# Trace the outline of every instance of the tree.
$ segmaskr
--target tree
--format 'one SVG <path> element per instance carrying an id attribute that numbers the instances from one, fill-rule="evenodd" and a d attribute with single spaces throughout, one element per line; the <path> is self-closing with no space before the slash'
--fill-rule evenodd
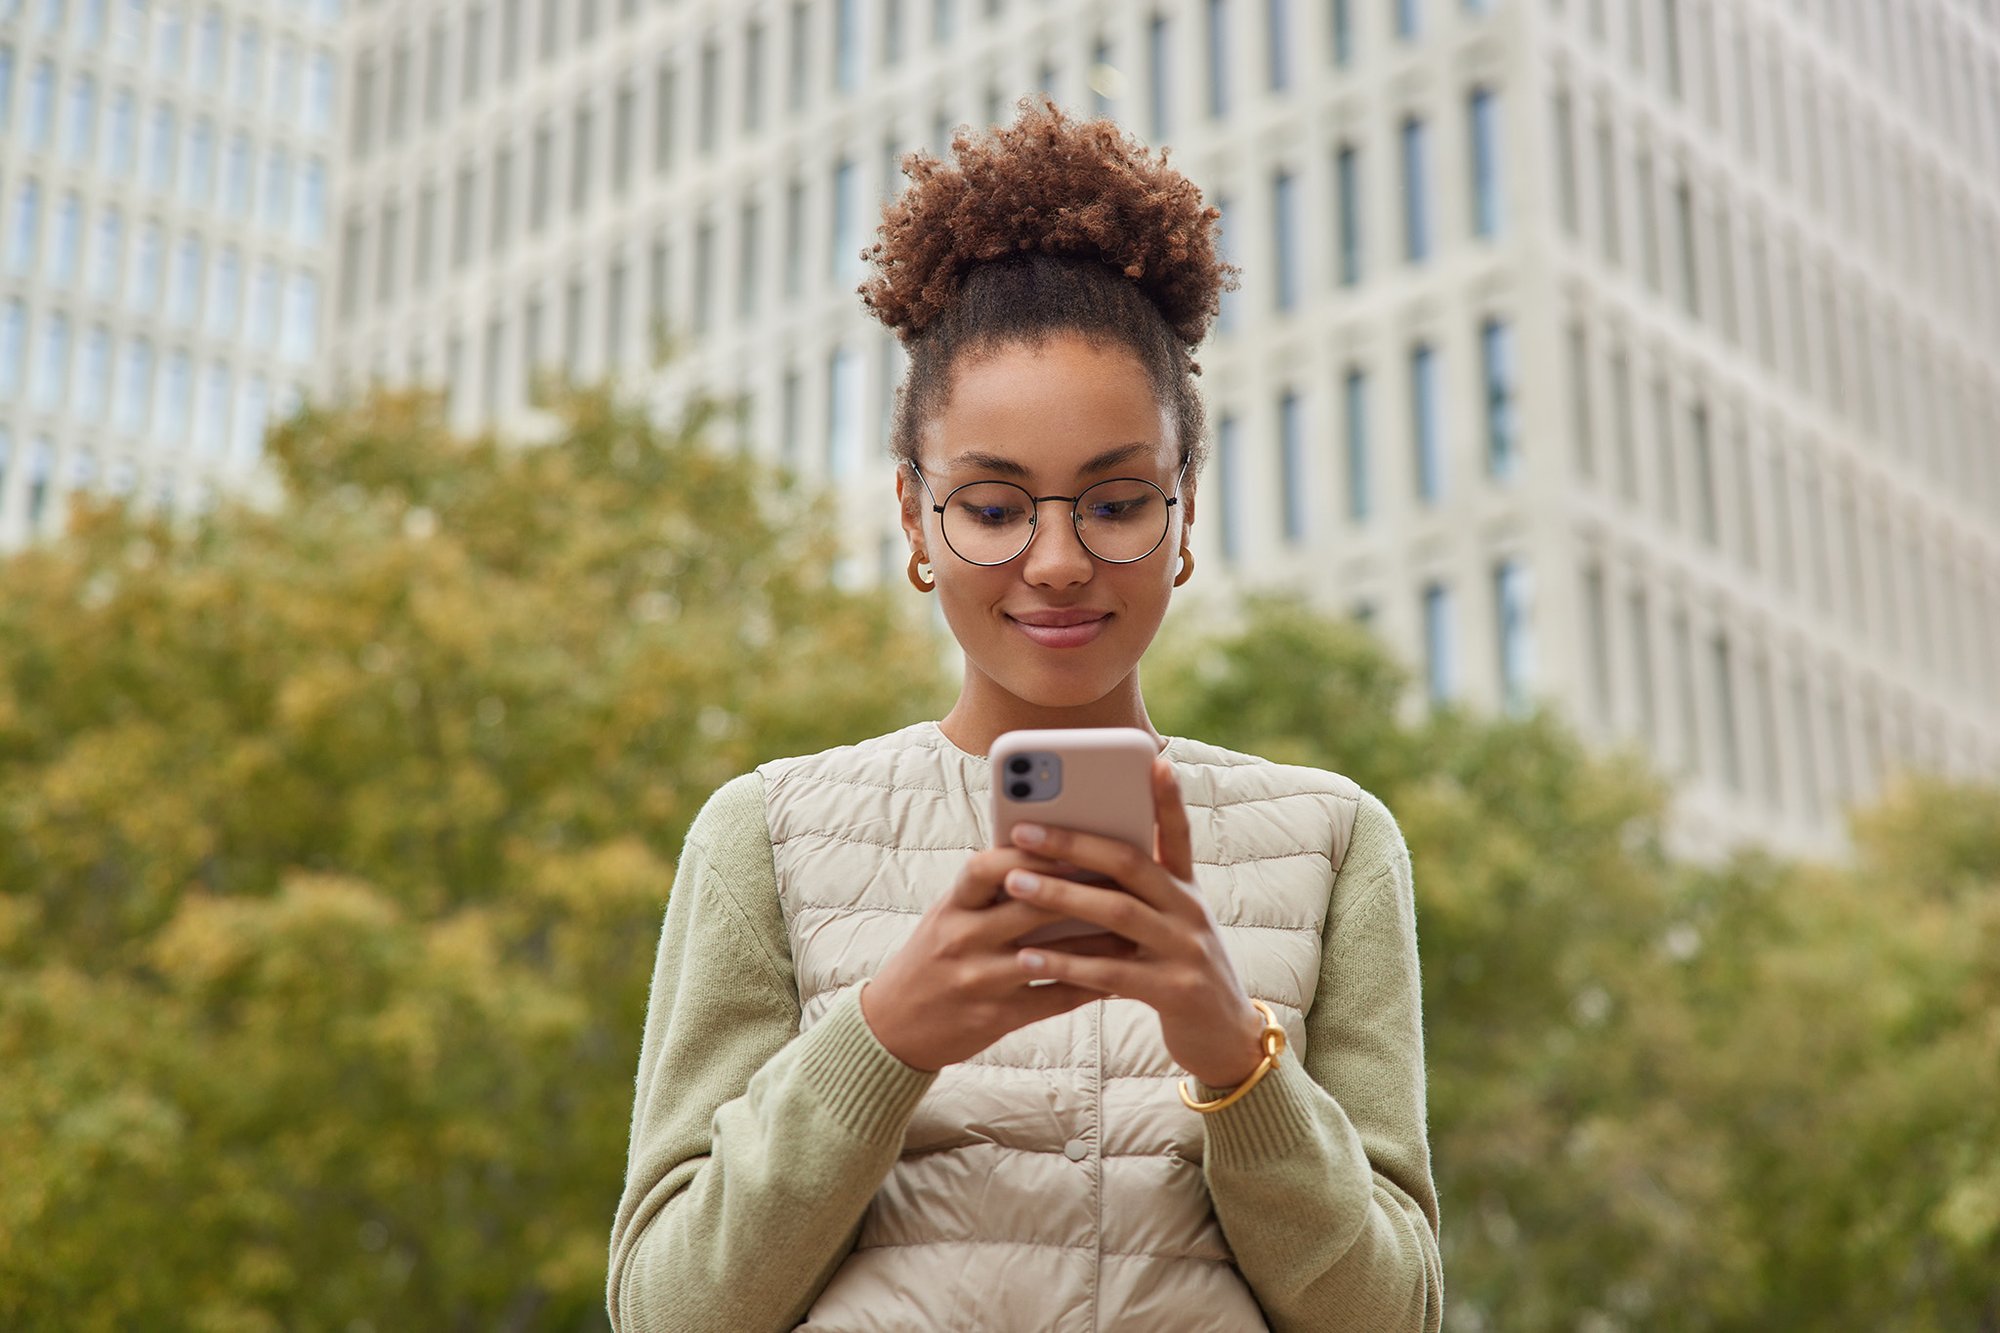
<path id="1" fill-rule="evenodd" d="M 675 850 L 704 796 L 754 763 L 906 724 L 938 703 L 937 653 L 877 595 L 836 587 L 828 517 L 786 480 L 702 445 L 706 409 L 665 430 L 602 394 L 566 398 L 563 438 L 542 448 L 449 439 L 432 400 L 403 396 L 298 417 L 271 441 L 284 498 L 269 512 L 231 504 L 184 532 L 99 504 L 79 511 L 65 540 L 12 557 L 0 571 L 0 1065 L 0 1326 L 29 1328 L 526 1328 L 600 1325 L 606 1238 L 620 1180 L 646 983 Z"/>
<path id="2" fill-rule="evenodd" d="M 1856 822 L 1857 856 L 1849 866 L 1797 865 L 1746 854 L 1709 869 L 1671 863 L 1660 848 L 1666 789 L 1631 757 L 1588 755 L 1550 716 L 1484 720 L 1447 709 L 1409 726 L 1399 722 L 1408 681 L 1360 628 L 1330 623 L 1285 598 L 1253 601 L 1232 631 L 1180 634 L 1148 669 L 1157 725 L 1248 751 L 1344 771 L 1388 802 L 1412 847 L 1422 957 L 1433 1149 L 1443 1208 L 1448 1328 L 1495 1329 L 2000 1328 L 2000 790 L 1914 782 Z"/>

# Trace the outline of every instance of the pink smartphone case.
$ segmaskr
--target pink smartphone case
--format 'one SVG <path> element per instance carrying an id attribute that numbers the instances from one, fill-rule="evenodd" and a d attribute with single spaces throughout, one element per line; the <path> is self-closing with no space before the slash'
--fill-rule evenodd
<path id="1" fill-rule="evenodd" d="M 1149 734 L 1134 728 L 1032 729 L 1008 732 L 996 739 L 989 752 L 992 769 L 992 826 L 995 846 L 1009 846 L 1014 824 L 1026 822 L 1099 834 L 1128 842 L 1150 856 L 1153 850 L 1154 810 L 1150 772 L 1157 750 Z M 1062 763 L 1061 790 L 1049 800 L 1017 800 L 1008 795 L 1008 761 L 1019 754 L 1037 751 L 1058 753 Z M 1101 928 L 1081 921 L 1055 922 L 1023 937 L 1022 944 L 1036 944 L 1100 932 Z M 1089 882 L 1099 877 L 1067 867 L 1065 876 Z"/>

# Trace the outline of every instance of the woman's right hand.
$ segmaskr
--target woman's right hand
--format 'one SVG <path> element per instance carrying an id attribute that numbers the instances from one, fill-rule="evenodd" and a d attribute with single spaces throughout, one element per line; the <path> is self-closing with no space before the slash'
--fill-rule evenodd
<path id="1" fill-rule="evenodd" d="M 955 883 L 926 910 L 912 935 L 864 986 L 861 996 L 862 1015 L 879 1042 L 905 1065 L 932 1072 L 978 1053 L 1009 1032 L 1103 997 L 1101 993 L 1062 983 L 1030 985 L 1017 960 L 1017 939 L 1060 916 L 1003 895 L 1000 885 L 1008 872 L 1021 868 L 1049 874 L 1056 863 L 1012 847 L 983 850 L 970 856 Z"/>

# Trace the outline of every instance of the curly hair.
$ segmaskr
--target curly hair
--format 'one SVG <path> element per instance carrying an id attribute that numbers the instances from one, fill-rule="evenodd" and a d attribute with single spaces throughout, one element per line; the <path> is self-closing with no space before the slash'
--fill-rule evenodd
<path id="1" fill-rule="evenodd" d="M 1100 345 L 1123 345 L 1136 355 L 1175 422 L 1179 451 L 1193 481 L 1205 456 L 1203 408 L 1192 378 L 1201 372 L 1194 355 L 1237 272 L 1218 258 L 1215 207 L 1205 205 L 1194 183 L 1108 120 L 1075 121 L 1045 98 L 1023 100 L 1014 124 L 954 136 L 949 162 L 919 151 L 902 160 L 911 185 L 886 208 L 877 241 L 862 253 L 876 273 L 857 290 L 872 313 L 897 334 L 911 358 L 896 406 L 890 448 L 897 460 L 915 463 L 922 424 L 941 409 L 960 356 L 1010 343 L 1039 341 L 1068 332 Z"/>

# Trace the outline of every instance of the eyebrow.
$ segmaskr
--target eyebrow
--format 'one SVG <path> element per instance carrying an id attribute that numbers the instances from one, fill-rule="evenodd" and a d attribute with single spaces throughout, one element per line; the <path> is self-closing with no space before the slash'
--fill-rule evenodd
<path id="1" fill-rule="evenodd" d="M 1029 470 L 1017 461 L 1002 455 L 979 450 L 972 450 L 956 455 L 948 466 L 952 468 L 976 468 L 1016 478 L 1028 478 Z M 1152 443 L 1132 442 L 1107 449 L 1088 459 L 1078 470 L 1079 474 L 1095 472 L 1125 463 L 1156 448 Z"/>

